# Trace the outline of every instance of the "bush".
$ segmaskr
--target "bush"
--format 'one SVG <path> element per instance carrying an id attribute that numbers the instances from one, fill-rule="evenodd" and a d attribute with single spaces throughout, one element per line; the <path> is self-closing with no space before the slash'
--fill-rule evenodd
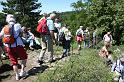
<path id="1" fill-rule="evenodd" d="M 82 50 L 79 55 L 74 55 L 70 57 L 69 61 L 63 63 L 65 64 L 61 67 L 55 67 L 55 70 L 45 72 L 39 76 L 38 82 L 113 82 L 111 77 L 112 77 L 111 73 L 110 72 L 110 68 L 109 70 L 103 62 L 102 59 L 100 59 L 95 50 L 91 49 L 90 50 L 88 49 L 84 49 L 86 50 Z"/>

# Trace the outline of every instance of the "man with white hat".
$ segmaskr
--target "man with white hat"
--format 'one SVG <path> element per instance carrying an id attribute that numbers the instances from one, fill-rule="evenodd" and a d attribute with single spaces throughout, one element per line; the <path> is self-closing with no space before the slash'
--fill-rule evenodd
<path id="1" fill-rule="evenodd" d="M 5 43 L 4 44 L 4 45 L 6 48 L 10 61 L 13 67 L 13 69 L 16 75 L 16 80 L 17 80 L 21 79 L 19 78 L 25 75 L 26 73 L 24 70 L 24 69 L 26 65 L 27 56 L 26 52 L 23 47 L 23 43 L 21 38 L 20 35 L 21 31 L 22 33 L 21 26 L 18 22 L 17 24 L 14 17 L 12 14 L 8 14 L 6 18 L 6 23 L 7 21 L 8 25 L 5 25 L 2 30 L 0 34 L 0 38 L 6 36 L 5 30 L 6 26 L 9 28 L 10 28 L 10 33 L 15 39 L 14 38 L 14 43 L 9 44 Z M 20 74 L 18 71 L 18 57 L 21 61 L 21 69 Z"/>
<path id="2" fill-rule="evenodd" d="M 83 39 L 83 34 L 84 34 L 83 30 L 83 26 L 79 26 L 81 27 L 76 31 L 76 40 L 78 44 L 78 50 L 82 49 L 81 48 L 81 46 Z"/>

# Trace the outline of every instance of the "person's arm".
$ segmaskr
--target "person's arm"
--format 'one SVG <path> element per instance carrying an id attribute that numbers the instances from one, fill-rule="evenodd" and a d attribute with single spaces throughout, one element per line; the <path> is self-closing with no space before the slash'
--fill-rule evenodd
<path id="1" fill-rule="evenodd" d="M 3 30 L 5 29 L 3 28 L 0 33 L 0 40 L 4 34 L 4 31 Z"/>
<path id="2" fill-rule="evenodd" d="M 117 61 L 112 65 L 111 72 L 114 72 L 116 67 Z"/>

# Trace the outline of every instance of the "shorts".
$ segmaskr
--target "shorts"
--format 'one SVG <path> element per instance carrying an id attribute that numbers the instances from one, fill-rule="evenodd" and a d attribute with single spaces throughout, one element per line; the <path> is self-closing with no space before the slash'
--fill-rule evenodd
<path id="1" fill-rule="evenodd" d="M 24 46 L 18 46 L 16 47 L 11 48 L 7 47 L 6 48 L 7 52 L 11 63 L 13 65 L 17 65 L 18 63 L 18 57 L 20 60 L 24 60 L 27 59 L 27 54 L 23 47 Z"/>
<path id="2" fill-rule="evenodd" d="M 83 38 L 78 36 L 76 36 L 77 43 L 78 42 L 79 42 L 83 41 Z"/>

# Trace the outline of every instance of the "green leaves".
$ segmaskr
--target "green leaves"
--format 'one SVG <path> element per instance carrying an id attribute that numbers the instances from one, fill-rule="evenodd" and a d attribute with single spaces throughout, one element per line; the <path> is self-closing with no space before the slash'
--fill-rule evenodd
<path id="1" fill-rule="evenodd" d="M 32 30 L 34 31 L 35 29 L 34 28 L 36 28 L 38 19 L 40 17 L 39 13 L 40 15 L 40 11 L 37 11 L 37 9 L 41 7 L 41 3 L 38 3 L 38 0 L 8 0 L 5 2 L 1 2 L 1 5 L 3 5 L 3 12 L 11 14 L 14 14 L 17 20 L 17 22 L 21 23 L 23 27 L 24 26 L 33 28 Z"/>

